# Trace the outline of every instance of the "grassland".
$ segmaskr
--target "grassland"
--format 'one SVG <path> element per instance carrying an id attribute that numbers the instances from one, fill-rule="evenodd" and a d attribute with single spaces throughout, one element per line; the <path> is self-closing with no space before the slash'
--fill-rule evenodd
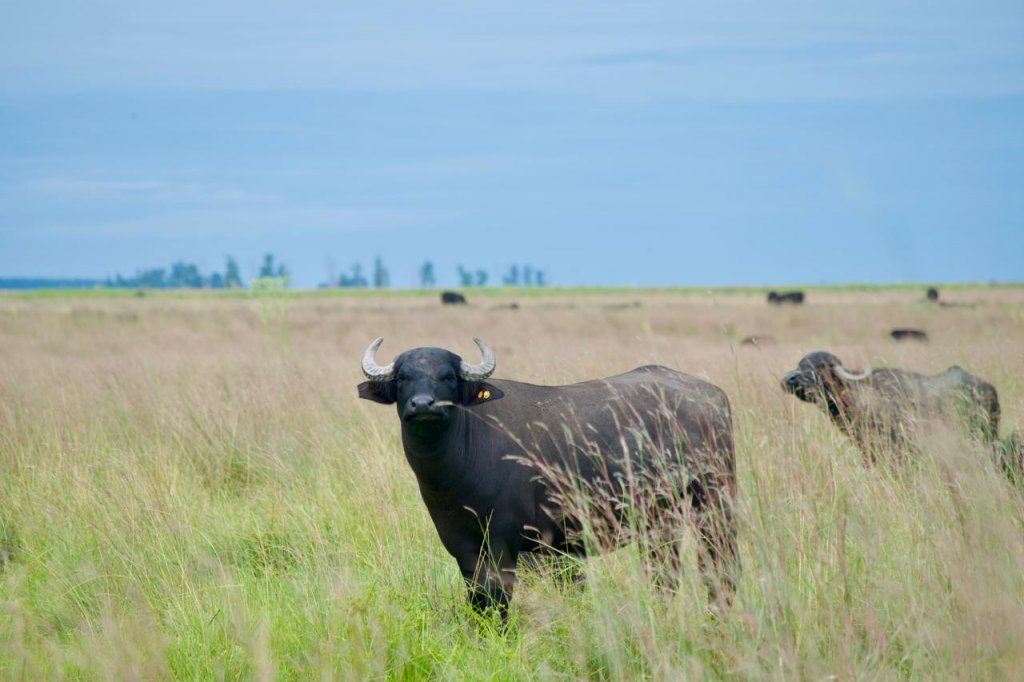
<path id="1" fill-rule="evenodd" d="M 926 304 L 919 289 L 816 290 L 803 308 L 771 308 L 757 292 L 555 291 L 528 297 L 499 291 L 467 307 L 440 309 L 434 297 L 411 295 L 208 297 L 60 295 L 0 297 L 0 679 L 377 679 L 830 679 L 1017 679 L 1024 668 L 1024 500 L 981 452 L 949 433 L 932 433 L 912 468 L 870 467 L 817 410 L 780 393 L 777 378 L 809 350 L 829 349 L 852 367 L 892 365 L 933 373 L 957 363 L 997 385 L 1003 404 L 1003 432 L 1024 426 L 1024 289 L 977 287 L 950 291 L 951 308 Z M 561 383 L 602 376 L 654 361 L 705 377 L 726 389 L 733 403 L 738 447 L 740 540 L 743 570 L 735 605 L 719 618 L 708 613 L 699 575 L 689 570 L 675 596 L 648 589 L 630 548 L 590 562 L 587 589 L 571 589 L 529 573 L 517 589 L 509 633 L 477 622 L 467 610 L 458 571 L 437 540 L 401 452 L 394 411 L 355 399 L 360 354 L 378 334 L 387 337 L 380 357 L 418 345 L 439 345 L 473 357 L 472 335 L 483 336 L 498 353 L 498 376 L 542 383 Z M 886 334 L 895 326 L 924 327 L 931 342 L 898 346 Z M 738 344 L 749 334 L 771 335 L 775 342 L 757 348 Z M 496 308 L 515 299 L 519 310 Z"/>

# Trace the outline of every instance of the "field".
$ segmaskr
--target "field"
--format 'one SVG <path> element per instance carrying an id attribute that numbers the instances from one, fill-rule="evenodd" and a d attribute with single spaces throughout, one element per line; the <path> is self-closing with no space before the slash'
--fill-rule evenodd
<path id="1" fill-rule="evenodd" d="M 938 307 L 915 289 L 813 290 L 805 307 L 768 307 L 758 291 L 556 291 L 526 296 L 507 291 L 471 299 L 472 306 L 441 309 L 433 295 L 230 296 L 0 296 L 0 679 L 419 679 L 1018 679 L 1024 664 L 1024 499 L 982 452 L 948 432 L 930 434 L 914 467 L 870 466 L 819 410 L 782 393 L 777 380 L 809 350 L 832 350 L 851 368 L 897 366 L 932 374 L 956 363 L 996 384 L 1003 407 L 1003 434 L 1024 426 L 1024 288 L 976 287 L 943 293 L 956 306 Z M 697 571 L 688 570 L 676 595 L 649 588 L 630 548 L 589 562 L 586 590 L 528 572 L 516 590 L 508 633 L 469 612 L 457 568 L 437 539 L 402 453 L 395 410 L 355 399 L 361 353 L 375 336 L 386 337 L 379 359 L 414 346 L 440 345 L 478 361 L 471 337 L 484 337 L 498 354 L 497 377 L 554 384 L 604 376 L 652 362 L 702 376 L 725 389 L 733 404 L 737 443 L 742 574 L 735 604 L 718 618 L 710 613 Z M 927 329 L 929 343 L 896 344 L 887 331 L 900 326 Z M 760 348 L 739 344 L 751 333 L 774 337 Z"/>

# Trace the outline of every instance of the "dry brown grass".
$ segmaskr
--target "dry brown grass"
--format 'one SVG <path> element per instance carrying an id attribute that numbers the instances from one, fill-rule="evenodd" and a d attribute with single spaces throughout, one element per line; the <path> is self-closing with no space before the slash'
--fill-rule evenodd
<path id="1" fill-rule="evenodd" d="M 513 296 L 489 296 L 470 306 L 441 308 L 432 297 L 0 300 L 0 678 L 324 677 L 675 678 L 1015 678 L 1024 665 L 1024 534 L 1020 496 L 985 458 L 948 433 L 930 433 L 921 466 L 902 473 L 866 468 L 856 450 L 814 409 L 780 393 L 777 379 L 809 350 L 831 350 L 851 366 L 898 366 L 931 374 L 956 363 L 997 385 L 1003 408 L 1003 432 L 1024 426 L 1024 289 L 973 289 L 943 295 L 974 306 L 940 307 L 923 303 L 921 292 L 814 292 L 803 307 L 769 307 L 758 294 L 557 294 L 519 299 L 520 310 L 493 309 Z M 590 587 L 578 594 L 529 577 L 517 595 L 512 634 L 479 633 L 465 611 L 457 571 L 436 540 L 400 451 L 394 411 L 356 400 L 360 357 L 371 338 L 385 336 L 380 359 L 414 346 L 437 345 L 475 358 L 471 337 L 480 335 L 496 349 L 499 377 L 555 384 L 609 375 L 653 362 L 705 377 L 725 389 L 734 405 L 739 462 L 742 577 L 737 604 L 721 621 L 704 612 L 699 580 L 673 600 L 646 588 L 629 550 L 593 563 Z M 892 327 L 926 328 L 931 342 L 895 344 L 887 336 Z M 758 348 L 738 345 L 749 334 L 770 335 L 776 341 Z"/>

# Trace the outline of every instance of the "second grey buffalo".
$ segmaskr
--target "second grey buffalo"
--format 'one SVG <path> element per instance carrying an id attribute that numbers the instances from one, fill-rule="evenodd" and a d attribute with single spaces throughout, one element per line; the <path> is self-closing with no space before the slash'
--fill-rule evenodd
<path id="1" fill-rule="evenodd" d="M 735 466 L 730 404 L 724 392 L 706 381 L 659 366 L 645 366 L 617 376 L 565 386 L 543 386 L 508 380 L 487 380 L 495 368 L 495 356 L 488 346 L 476 338 L 484 358 L 477 366 L 442 348 L 418 348 L 404 352 L 382 367 L 374 356 L 383 339 L 377 338 L 364 353 L 363 370 L 368 380 L 358 386 L 360 398 L 397 406 L 405 455 L 417 478 L 421 495 L 444 547 L 453 556 L 467 584 L 471 602 L 478 610 L 496 606 L 504 615 L 516 578 L 517 565 L 522 555 L 583 555 L 639 539 L 647 543 L 656 577 L 678 569 L 678 541 L 682 527 L 692 518 L 702 541 L 701 564 L 708 573 L 709 588 L 725 587 L 724 598 L 731 594 L 736 551 L 736 533 L 732 512 Z"/>
<path id="2" fill-rule="evenodd" d="M 1000 411 L 996 389 L 989 383 L 956 366 L 931 376 L 900 369 L 881 369 L 857 373 L 847 370 L 836 355 L 821 351 L 811 353 L 800 360 L 797 369 L 786 374 L 781 381 L 783 390 L 806 402 L 814 403 L 826 412 L 833 423 L 849 436 L 870 459 L 875 460 L 879 446 L 888 446 L 901 453 L 911 446 L 916 426 L 921 419 L 938 418 L 957 423 L 968 436 L 988 446 L 995 446 L 998 431 Z"/>

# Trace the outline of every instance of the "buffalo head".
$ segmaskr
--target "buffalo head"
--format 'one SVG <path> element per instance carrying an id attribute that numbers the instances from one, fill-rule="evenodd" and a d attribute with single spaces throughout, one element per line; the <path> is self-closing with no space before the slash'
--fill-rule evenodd
<path id="1" fill-rule="evenodd" d="M 819 403 L 841 392 L 849 382 L 861 381 L 870 375 L 870 370 L 858 374 L 850 372 L 844 368 L 839 358 L 830 353 L 820 351 L 810 353 L 801 359 L 796 370 L 787 373 L 781 380 L 782 389 L 805 402 Z"/>
<path id="2" fill-rule="evenodd" d="M 503 396 L 502 391 L 485 381 L 494 371 L 496 364 L 493 352 L 481 339 L 474 339 L 484 358 L 478 365 L 471 365 L 455 354 L 441 348 L 419 348 L 403 352 L 388 365 L 380 366 L 374 356 L 384 339 L 380 337 L 370 344 L 363 357 L 362 368 L 367 380 L 358 386 L 359 397 L 384 404 L 396 404 L 398 413 L 404 424 L 446 424 L 456 406 L 468 406 L 498 399 Z"/>

